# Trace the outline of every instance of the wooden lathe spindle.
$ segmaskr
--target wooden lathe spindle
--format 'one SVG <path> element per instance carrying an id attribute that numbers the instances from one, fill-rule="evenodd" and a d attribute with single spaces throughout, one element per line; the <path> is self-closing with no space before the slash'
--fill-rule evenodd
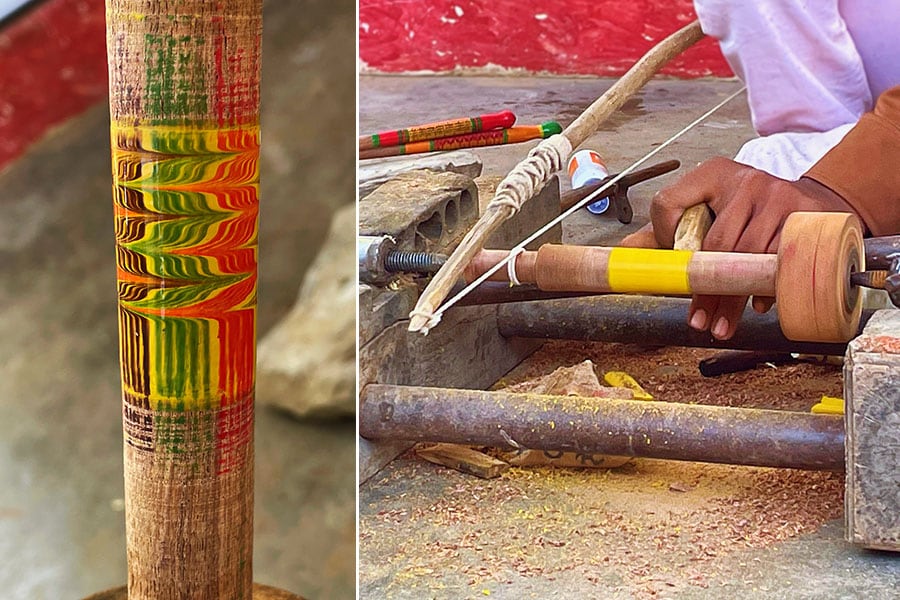
<path id="1" fill-rule="evenodd" d="M 536 284 L 541 290 L 604 293 L 640 293 L 666 295 L 712 294 L 775 296 L 776 255 L 681 251 L 634 248 L 579 246 L 547 244 L 535 251 L 521 253 L 516 259 L 515 271 L 520 283 Z M 466 271 L 466 279 L 471 280 L 502 260 L 509 252 L 501 250 L 483 250 L 473 259 Z M 508 277 L 506 269 L 491 275 L 491 280 L 502 281 Z"/>
<path id="2" fill-rule="evenodd" d="M 150 2 L 142 0 L 106 0 L 121 370 L 123 403 L 128 595 L 129 600 L 231 600 L 252 598 L 253 480 L 253 446 L 256 312 L 261 0 Z"/>
<path id="3" fill-rule="evenodd" d="M 515 276 L 521 284 L 536 284 L 540 290 L 551 292 L 638 293 L 669 296 L 702 295 L 759 296 L 776 298 L 780 323 L 785 336 L 796 341 L 823 342 L 846 342 L 857 332 L 862 307 L 860 296 L 850 284 L 849 274 L 864 270 L 864 255 L 860 222 L 853 215 L 845 213 L 812 213 L 798 212 L 789 216 L 782 231 L 778 255 L 758 254 L 555 245 L 544 245 L 539 250 L 522 252 L 515 259 Z M 470 262 L 463 277 L 471 282 L 509 255 L 506 250 L 482 250 Z M 502 281 L 510 279 L 507 270 L 499 270 L 489 280 Z"/>

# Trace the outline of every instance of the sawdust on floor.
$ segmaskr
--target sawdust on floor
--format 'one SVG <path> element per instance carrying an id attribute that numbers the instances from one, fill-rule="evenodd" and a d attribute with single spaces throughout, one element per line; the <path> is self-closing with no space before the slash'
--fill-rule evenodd
<path id="1" fill-rule="evenodd" d="M 385 591 L 412 586 L 436 598 L 454 580 L 474 593 L 488 595 L 526 577 L 571 582 L 573 577 L 595 584 L 599 593 L 620 593 L 639 598 L 670 597 L 687 588 L 701 589 L 736 574 L 723 572 L 725 560 L 746 548 L 760 548 L 815 530 L 843 514 L 843 474 L 638 459 L 613 470 L 586 469 L 512 468 L 497 480 L 485 481 L 426 463 L 408 453 L 370 483 L 380 492 L 379 501 L 360 508 L 360 579 L 382 576 L 390 580 Z M 679 348 L 648 348 L 630 345 L 551 341 L 497 384 L 498 389 L 590 358 L 596 365 L 600 378 L 606 370 L 628 371 L 656 400 L 806 411 L 824 395 L 841 395 L 840 367 L 807 363 L 767 368 L 706 379 L 697 372 L 697 363 L 716 351 Z M 372 554 L 392 553 L 385 563 Z"/>
<path id="2" fill-rule="evenodd" d="M 825 395 L 841 397 L 842 393 L 841 367 L 828 364 L 802 363 L 774 366 L 761 365 L 753 370 L 711 378 L 703 377 L 698 370 L 698 362 L 716 354 L 718 350 L 669 347 L 660 348 L 634 345 L 560 341 L 549 341 L 537 352 L 523 362 L 494 386 L 498 389 L 548 373 L 561 366 L 569 366 L 590 358 L 595 363 L 600 379 L 606 371 L 625 371 L 634 377 L 656 400 L 725 406 L 807 411 Z"/>

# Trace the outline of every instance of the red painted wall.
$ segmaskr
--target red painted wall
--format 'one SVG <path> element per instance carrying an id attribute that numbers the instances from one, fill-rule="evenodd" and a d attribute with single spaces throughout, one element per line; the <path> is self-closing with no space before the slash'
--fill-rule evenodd
<path id="1" fill-rule="evenodd" d="M 0 169 L 21 153 L 52 126 L 106 98 L 107 82 L 104 0 L 48 0 L 37 5 L 14 18 L 0 30 Z"/>
<path id="2" fill-rule="evenodd" d="M 369 70 L 383 72 L 448 71 L 461 67 L 481 68 L 491 66 L 557 74 L 620 75 L 654 44 L 675 30 L 696 18 L 691 0 L 543 0 L 512 2 L 508 0 L 416 0 L 405 2 L 393 0 L 360 0 L 360 58 Z M 732 76 L 714 40 L 706 39 L 674 60 L 662 73 L 681 77 Z"/>

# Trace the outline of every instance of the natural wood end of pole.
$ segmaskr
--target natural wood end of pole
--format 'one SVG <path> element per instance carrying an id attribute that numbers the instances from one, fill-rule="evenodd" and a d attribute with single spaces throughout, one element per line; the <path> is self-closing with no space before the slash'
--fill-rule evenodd
<path id="1" fill-rule="evenodd" d="M 674 238 L 674 249 L 679 250 L 700 251 L 705 237 L 712 223 L 712 213 L 706 204 L 700 204 L 689 208 L 683 213 L 676 230 Z"/>

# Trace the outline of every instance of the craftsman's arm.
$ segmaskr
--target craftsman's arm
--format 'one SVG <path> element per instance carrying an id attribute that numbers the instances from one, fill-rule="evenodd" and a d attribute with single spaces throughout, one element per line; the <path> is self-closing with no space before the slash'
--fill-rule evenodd
<path id="1" fill-rule="evenodd" d="M 707 251 L 772 252 L 777 250 L 781 228 L 790 213 L 798 211 L 852 212 L 860 217 L 869 231 L 877 235 L 900 232 L 900 85 L 884 93 L 880 98 L 873 113 L 867 113 L 843 140 L 796 182 L 779 179 L 764 172 L 724 158 L 715 158 L 705 162 L 656 195 L 650 207 L 651 224 L 622 241 L 625 246 L 672 247 L 678 221 L 687 207 L 706 202 L 717 216 L 702 246 Z M 733 334 L 747 298 L 698 296 L 693 301 L 690 314 L 690 326 L 700 330 L 710 330 L 717 339 L 729 339 Z M 767 310 L 771 303 L 768 299 L 754 299 L 754 307 L 759 311 Z"/>
<path id="2" fill-rule="evenodd" d="M 832 149 L 806 173 L 805 177 L 816 181 L 837 193 L 851 205 L 861 217 L 869 232 L 876 236 L 900 233 L 900 84 L 884 92 L 879 98 L 873 111 L 864 115 L 839 144 Z"/>
<path id="3" fill-rule="evenodd" d="M 678 223 L 685 210 L 700 203 L 706 203 L 716 216 L 703 242 L 702 251 L 761 253 L 776 253 L 781 229 L 789 214 L 799 211 L 855 213 L 853 207 L 828 188 L 812 179 L 802 178 L 798 181 L 789 181 L 777 178 L 765 172 L 722 157 L 706 161 L 655 196 L 650 207 L 651 223 L 623 240 L 622 245 L 631 246 L 671 248 Z M 699 330 L 709 330 L 718 339 L 729 339 L 733 335 L 748 298 L 737 296 L 694 296 L 689 314 L 690 325 Z M 754 298 L 753 306 L 759 313 L 770 309 L 772 299 Z"/>

